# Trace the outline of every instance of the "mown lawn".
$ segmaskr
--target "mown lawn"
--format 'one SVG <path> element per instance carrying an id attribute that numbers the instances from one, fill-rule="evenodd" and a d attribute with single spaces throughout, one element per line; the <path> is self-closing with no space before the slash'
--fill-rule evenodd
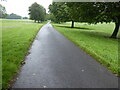
<path id="1" fill-rule="evenodd" d="M 55 28 L 57 30 L 70 40 L 72 41 L 81 48 L 87 53 L 92 56 L 103 65 L 107 67 L 109 70 L 118 75 L 118 39 L 113 39 L 109 38 L 113 31 L 114 27 L 114 23 L 106 24 L 105 23 L 101 24 L 100 23 L 96 25 L 90 25 L 83 23 L 76 23 L 75 28 L 70 28 L 70 23 L 65 23 L 63 24 L 53 24 L 53 25 Z M 120 70 L 119 68 L 119 72 L 120 74 Z M 120 35 L 117 36 L 120 37 Z"/>
<path id="2" fill-rule="evenodd" d="M 2 22 L 0 22 L 0 90 L 2 89 Z"/>
<path id="3" fill-rule="evenodd" d="M 21 64 L 22 61 L 24 60 L 25 56 L 28 52 L 30 46 L 37 33 L 41 27 L 42 27 L 43 23 L 39 24 L 37 23 L 33 23 L 33 21 L 29 21 L 15 20 L 3 20 L 2 23 L 2 72 L 3 70 L 2 84 L 3 88 L 5 88 L 9 86 L 9 83 L 19 70 L 19 68 Z"/>

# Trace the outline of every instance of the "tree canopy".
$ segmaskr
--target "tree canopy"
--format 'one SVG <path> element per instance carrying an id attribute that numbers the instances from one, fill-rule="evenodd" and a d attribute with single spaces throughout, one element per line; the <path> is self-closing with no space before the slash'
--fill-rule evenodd
<path id="1" fill-rule="evenodd" d="M 23 18 L 19 15 L 12 13 L 9 15 L 9 13 L 6 17 L 6 19 L 19 19 Z"/>
<path id="2" fill-rule="evenodd" d="M 39 21 L 37 22 L 44 21 L 46 16 L 45 17 L 46 13 L 46 9 L 42 6 L 38 4 L 36 2 L 34 3 L 29 7 L 29 11 L 30 19 L 34 20 L 36 21 L 34 22 Z"/>
<path id="3" fill-rule="evenodd" d="M 23 19 L 28 19 L 28 17 L 23 17 Z"/>
<path id="4" fill-rule="evenodd" d="M 77 11 L 78 11 L 79 21 L 82 22 L 93 23 L 95 24 L 101 22 L 101 23 L 105 22 L 107 23 L 114 22 L 115 24 L 115 28 L 113 34 L 111 36 L 112 38 L 116 38 L 117 34 L 119 30 L 120 22 L 120 3 L 118 2 L 89 2 L 85 3 L 83 2 L 81 3 L 67 3 L 67 6 L 70 8 L 76 7 Z"/>
<path id="5" fill-rule="evenodd" d="M 53 14 L 55 20 L 59 22 L 63 22 L 72 21 L 72 27 L 74 27 L 74 22 L 82 22 L 91 23 L 95 24 L 101 22 L 101 23 L 105 22 L 107 23 L 114 22 L 115 24 L 115 29 L 111 37 L 114 38 L 116 38 L 119 28 L 120 24 L 120 3 L 118 2 L 67 2 L 65 3 L 61 2 L 57 3 L 59 2 L 53 2 L 52 5 L 49 6 L 50 12 L 52 14 Z"/>
<path id="6" fill-rule="evenodd" d="M 68 13 L 69 14 L 67 11 L 69 11 L 66 9 L 68 9 L 67 5 L 63 2 L 59 3 L 60 2 L 53 2 L 49 7 L 49 11 L 52 15 L 54 17 L 53 21 L 58 23 L 63 22 L 69 21 Z"/>

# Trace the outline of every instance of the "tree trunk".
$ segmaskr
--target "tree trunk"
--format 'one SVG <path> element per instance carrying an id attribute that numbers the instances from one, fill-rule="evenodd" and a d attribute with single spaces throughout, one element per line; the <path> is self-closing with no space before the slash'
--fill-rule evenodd
<path id="1" fill-rule="evenodd" d="M 72 21 L 71 29 L 72 28 L 74 28 L 74 21 Z"/>
<path id="2" fill-rule="evenodd" d="M 117 38 L 117 34 L 119 30 L 120 23 L 115 23 L 115 28 L 113 34 L 112 33 L 111 38 Z"/>
<path id="3" fill-rule="evenodd" d="M 36 23 L 36 20 L 33 21 Z"/>

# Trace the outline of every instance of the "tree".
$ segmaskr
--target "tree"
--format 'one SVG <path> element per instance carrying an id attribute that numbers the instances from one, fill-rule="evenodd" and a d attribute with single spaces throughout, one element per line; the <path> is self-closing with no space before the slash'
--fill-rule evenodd
<path id="1" fill-rule="evenodd" d="M 23 19 L 28 19 L 28 17 L 23 17 Z"/>
<path id="2" fill-rule="evenodd" d="M 5 18 L 7 16 L 5 7 L 0 4 L 0 18 Z"/>
<path id="3" fill-rule="evenodd" d="M 118 30 L 119 32 L 120 20 L 120 2 L 111 2 L 107 3 L 96 3 L 96 5 L 99 9 L 100 11 L 102 9 L 101 13 L 97 16 L 97 18 L 100 22 L 104 22 L 103 21 L 107 23 L 110 22 L 114 22 L 115 24 L 115 28 L 112 35 L 111 34 L 111 38 L 116 38 L 117 36 Z"/>
<path id="4" fill-rule="evenodd" d="M 78 12 L 77 14 L 79 17 L 79 21 L 82 22 L 93 23 L 95 24 L 101 22 L 101 23 L 105 22 L 107 23 L 114 22 L 115 24 L 115 28 L 113 34 L 112 33 L 111 38 L 116 38 L 117 34 L 119 30 L 120 22 L 120 10 L 119 12 L 120 8 L 120 3 L 118 2 L 108 2 L 110 3 L 106 2 L 89 2 L 85 3 L 81 2 L 82 3 L 67 3 L 67 6 L 70 8 L 74 8 L 75 6 Z"/>
<path id="5" fill-rule="evenodd" d="M 32 4 L 29 8 L 29 11 L 30 19 L 35 20 L 35 22 L 38 21 L 38 22 L 46 20 L 45 19 L 46 11 L 44 7 L 36 3 Z"/>
<path id="6" fill-rule="evenodd" d="M 68 9 L 66 4 L 63 2 L 54 2 L 50 5 L 49 6 L 49 12 L 50 12 L 52 17 L 54 17 L 53 21 L 54 19 L 54 22 L 59 23 L 69 21 L 69 14 L 67 9 Z"/>
<path id="7" fill-rule="evenodd" d="M 117 36 L 118 30 L 119 32 L 120 20 L 120 2 L 69 2 L 65 3 L 61 2 L 57 3 L 59 2 L 53 2 L 55 3 L 51 3 L 53 4 L 49 6 L 50 12 L 51 13 L 52 13 L 54 17 L 57 22 L 63 22 L 72 21 L 72 26 L 70 27 L 74 27 L 74 22 L 83 22 L 96 24 L 100 22 L 102 23 L 104 22 L 108 23 L 113 22 L 115 23 L 115 28 L 113 34 L 112 33 L 111 38 L 116 38 Z"/>
<path id="8" fill-rule="evenodd" d="M 119 12 L 120 8 L 120 3 L 118 2 L 85 2 L 87 3 L 83 2 L 78 2 L 80 3 L 76 2 L 78 3 L 74 2 L 74 3 L 72 2 L 71 2 L 67 3 L 67 5 L 68 7 L 73 9 L 74 7 L 76 11 L 77 10 L 76 14 L 79 16 L 78 21 L 81 22 L 93 23 L 94 24 L 101 22 L 101 23 L 105 22 L 107 23 L 114 22 L 115 24 L 115 28 L 113 34 L 112 33 L 111 38 L 116 38 L 117 36 L 118 30 L 119 32 L 120 20 L 120 10 Z"/>
<path id="9" fill-rule="evenodd" d="M 78 22 L 79 21 L 78 17 L 79 19 L 79 16 L 77 12 L 77 8 L 75 7 L 68 7 L 68 4 L 64 2 L 53 2 L 52 5 L 49 6 L 49 10 L 52 16 L 53 17 L 55 18 L 51 20 L 55 20 L 53 21 L 58 23 L 62 22 L 65 22 L 72 21 L 71 27 L 73 28 L 74 26 L 74 22 Z"/>
<path id="10" fill-rule="evenodd" d="M 7 15 L 6 19 L 21 19 L 22 17 L 16 14 L 12 13 L 13 14 Z"/>
<path id="11" fill-rule="evenodd" d="M 77 3 L 71 2 L 73 3 L 66 3 L 68 9 L 67 9 L 69 13 L 68 12 L 69 18 L 69 20 L 73 22 L 72 23 L 71 28 L 74 28 L 74 22 L 79 22 L 80 21 L 79 17 L 80 19 L 80 16 L 78 12 L 79 8 L 76 4 Z M 82 21 L 81 20 L 81 22 L 82 22 Z"/>
<path id="12" fill-rule="evenodd" d="M 50 14 L 48 13 L 46 13 L 46 20 L 50 20 Z"/>
<path id="13" fill-rule="evenodd" d="M 72 13 L 71 14 L 73 19 L 79 22 L 83 22 L 94 23 L 95 22 L 94 17 L 98 14 L 97 11 L 98 11 L 97 8 L 93 8 L 91 7 L 93 3 L 92 2 L 84 3 L 86 2 L 82 3 L 83 2 L 79 3 L 73 2 L 72 3 L 70 2 L 68 3 L 67 4 L 67 5 L 71 10 Z"/>

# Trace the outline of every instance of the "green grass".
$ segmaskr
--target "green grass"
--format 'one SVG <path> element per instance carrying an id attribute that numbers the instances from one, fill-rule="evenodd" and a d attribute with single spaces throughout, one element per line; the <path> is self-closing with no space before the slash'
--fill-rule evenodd
<path id="1" fill-rule="evenodd" d="M 83 23 L 76 23 L 75 28 L 70 28 L 70 24 L 69 23 L 65 23 L 63 24 L 53 24 L 53 25 L 56 29 L 57 30 L 70 40 L 72 41 L 81 48 L 87 53 L 92 56 L 99 62 L 103 65 L 107 67 L 109 70 L 118 75 L 118 39 L 113 39 L 109 38 L 112 33 L 114 28 L 114 24 L 112 23 L 108 24 L 102 23 L 104 24 L 100 24 L 100 23 L 96 25 L 90 25 Z M 119 68 L 119 72 L 120 74 L 120 70 Z M 118 37 L 120 36 L 119 34 Z"/>
<path id="2" fill-rule="evenodd" d="M 2 22 L 0 22 L 0 90 L 2 89 Z"/>
<path id="3" fill-rule="evenodd" d="M 9 85 L 9 83 L 19 70 L 20 65 L 21 67 L 21 62 L 24 60 L 25 56 L 28 52 L 29 48 L 37 33 L 41 27 L 42 27 L 43 23 L 39 24 L 37 23 L 33 23 L 33 21 L 27 21 L 17 20 L 19 21 L 15 20 L 3 20 L 2 23 L 3 27 L 2 28 L 2 68 L 3 72 L 2 83 L 3 88 L 7 88 Z"/>

